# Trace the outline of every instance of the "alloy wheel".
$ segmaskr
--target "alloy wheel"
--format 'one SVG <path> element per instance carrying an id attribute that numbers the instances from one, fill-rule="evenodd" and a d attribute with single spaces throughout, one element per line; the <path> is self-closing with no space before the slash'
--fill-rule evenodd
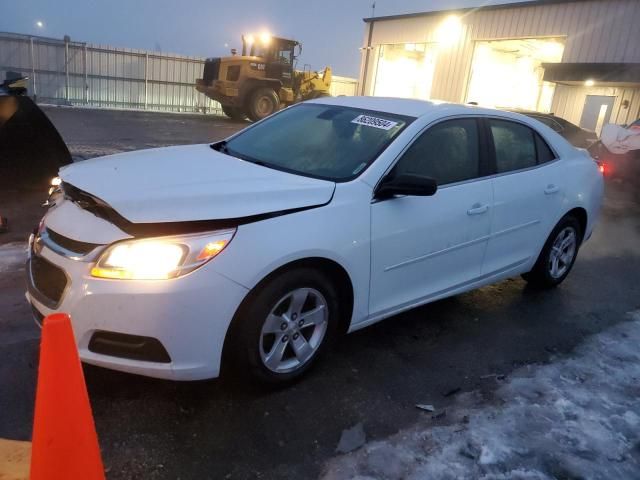
<path id="1" fill-rule="evenodd" d="M 561 278 L 568 270 L 572 265 L 577 249 L 577 232 L 573 227 L 567 226 L 559 232 L 554 241 L 549 254 L 548 263 L 548 271 L 550 276 L 555 279 Z"/>
<path id="2" fill-rule="evenodd" d="M 298 288 L 288 293 L 279 300 L 264 321 L 259 340 L 260 356 L 265 367 L 274 373 L 288 373 L 299 369 L 314 357 L 323 341 L 327 330 L 329 313 L 326 299 L 318 290 L 311 288 Z"/>

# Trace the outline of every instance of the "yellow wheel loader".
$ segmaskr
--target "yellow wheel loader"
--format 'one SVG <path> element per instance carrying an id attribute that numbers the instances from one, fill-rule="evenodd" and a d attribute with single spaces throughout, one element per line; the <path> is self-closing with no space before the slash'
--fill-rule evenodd
<path id="1" fill-rule="evenodd" d="M 202 79 L 196 79 L 196 89 L 212 99 L 220 103 L 225 114 L 233 119 L 243 119 L 247 117 L 253 121 L 257 121 L 293 103 L 329 95 L 332 75 L 330 67 L 326 67 L 323 73 L 307 70 L 294 70 L 294 61 L 301 52 L 301 45 L 298 41 L 263 35 L 256 39 L 252 35 L 242 36 L 242 54 L 238 55 L 232 49 L 232 56 L 206 59 Z"/>

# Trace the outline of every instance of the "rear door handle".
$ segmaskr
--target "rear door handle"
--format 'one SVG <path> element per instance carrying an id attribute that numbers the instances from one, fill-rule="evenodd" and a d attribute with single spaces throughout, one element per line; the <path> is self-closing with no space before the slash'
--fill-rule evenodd
<path id="1" fill-rule="evenodd" d="M 544 193 L 547 195 L 554 194 L 558 192 L 559 192 L 560 188 L 557 186 L 553 184 L 548 184 L 544 191 Z"/>
<path id="2" fill-rule="evenodd" d="M 479 203 L 475 203 L 468 211 L 467 209 L 467 214 L 470 215 L 477 215 L 486 213 L 490 207 L 486 204 L 483 205 Z"/>

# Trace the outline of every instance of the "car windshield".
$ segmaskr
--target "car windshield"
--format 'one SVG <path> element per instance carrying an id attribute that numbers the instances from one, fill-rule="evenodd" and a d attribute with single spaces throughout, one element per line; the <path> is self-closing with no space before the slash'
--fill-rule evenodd
<path id="1" fill-rule="evenodd" d="M 337 181 L 344 181 L 354 178 L 366 169 L 413 118 L 340 106 L 317 104 L 302 104 L 283 111 L 244 131 L 225 144 L 225 153 L 269 167 L 298 174 Z"/>

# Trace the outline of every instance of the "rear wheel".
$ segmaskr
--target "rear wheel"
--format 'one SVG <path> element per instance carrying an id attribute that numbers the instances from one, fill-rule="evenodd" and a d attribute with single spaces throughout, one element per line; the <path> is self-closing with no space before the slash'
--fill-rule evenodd
<path id="1" fill-rule="evenodd" d="M 339 303 L 337 291 L 329 279 L 320 272 L 306 268 L 301 268 L 286 272 L 271 279 L 261 286 L 243 307 L 236 320 L 232 334 L 232 345 L 236 368 L 249 373 L 260 381 L 272 384 L 285 384 L 302 376 L 311 366 L 325 349 L 330 340 L 334 336 L 338 322 Z"/>
<path id="2" fill-rule="evenodd" d="M 539 288 L 552 288 L 560 284 L 568 275 L 575 261 L 582 238 L 582 233 L 579 221 L 574 216 L 565 216 L 556 226 L 550 235 L 533 269 L 522 277 L 533 286 Z"/>
<path id="3" fill-rule="evenodd" d="M 228 106 L 222 105 L 222 109 L 225 115 L 235 120 L 244 120 L 246 117 L 246 115 L 242 108 L 238 107 Z"/>
<path id="4" fill-rule="evenodd" d="M 259 88 L 252 92 L 250 96 L 247 108 L 247 114 L 252 121 L 258 121 L 276 112 L 279 108 L 279 104 L 280 102 L 277 94 L 273 89 L 264 87 L 265 88 Z"/>

